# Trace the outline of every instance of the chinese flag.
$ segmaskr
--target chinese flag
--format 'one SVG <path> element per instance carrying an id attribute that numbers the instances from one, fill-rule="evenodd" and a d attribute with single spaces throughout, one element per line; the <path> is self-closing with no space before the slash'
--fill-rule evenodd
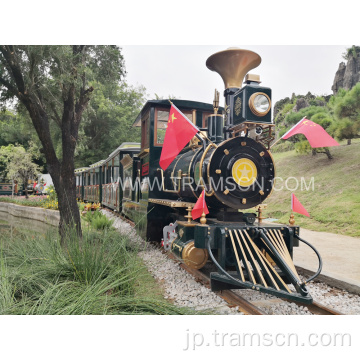
<path id="1" fill-rule="evenodd" d="M 309 213 L 306 210 L 300 202 L 292 192 L 291 197 L 291 205 L 292 211 L 293 211 L 300 214 L 310 217 Z"/>
<path id="2" fill-rule="evenodd" d="M 201 194 L 196 203 L 192 211 L 192 219 L 194 219 L 194 220 L 200 217 L 201 217 L 202 213 L 208 214 L 209 212 L 205 200 L 205 189 Z"/>
<path id="3" fill-rule="evenodd" d="M 186 145 L 195 135 L 199 130 L 177 107 L 172 104 L 171 107 L 167 126 L 162 150 L 159 163 L 162 169 L 165 171 L 174 159 Z"/>
<path id="4" fill-rule="evenodd" d="M 286 133 L 281 138 L 285 140 L 292 136 L 297 134 L 301 134 L 305 135 L 309 142 L 312 148 L 324 147 L 339 146 L 339 144 L 319 125 L 305 118 L 302 119 Z"/>

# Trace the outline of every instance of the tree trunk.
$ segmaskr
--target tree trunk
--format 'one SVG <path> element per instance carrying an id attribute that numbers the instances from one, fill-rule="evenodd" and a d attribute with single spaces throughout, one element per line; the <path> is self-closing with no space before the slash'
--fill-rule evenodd
<path id="1" fill-rule="evenodd" d="M 351 139 L 347 139 L 347 145 L 351 145 Z"/>
<path id="2" fill-rule="evenodd" d="M 55 189 L 57 193 L 58 199 L 58 204 L 60 215 L 59 232 L 61 236 L 61 241 L 63 245 L 68 240 L 74 239 L 74 235 L 81 238 L 82 234 L 81 229 L 81 223 L 80 214 L 76 199 L 76 192 L 75 177 L 74 172 L 70 172 L 66 170 L 62 169 L 60 179 L 53 179 Z"/>
<path id="3" fill-rule="evenodd" d="M 330 152 L 328 148 L 324 148 L 326 154 L 329 160 L 332 160 L 333 158 L 333 157 Z"/>

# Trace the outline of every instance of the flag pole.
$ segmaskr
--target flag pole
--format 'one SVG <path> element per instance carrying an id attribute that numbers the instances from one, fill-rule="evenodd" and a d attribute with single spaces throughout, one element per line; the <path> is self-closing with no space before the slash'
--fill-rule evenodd
<path id="1" fill-rule="evenodd" d="M 303 120 L 307 117 L 305 116 L 299 121 L 290 129 L 277 140 L 276 139 L 275 143 L 270 146 L 270 149 L 275 145 L 286 135 L 298 125 Z"/>
<path id="2" fill-rule="evenodd" d="M 289 220 L 289 222 L 290 226 L 294 226 L 295 222 L 293 211 L 293 192 L 291 195 L 291 214 Z"/>
<path id="3" fill-rule="evenodd" d="M 281 136 L 279 139 L 275 141 L 275 143 L 270 146 L 270 149 L 279 142 L 282 138 Z"/>

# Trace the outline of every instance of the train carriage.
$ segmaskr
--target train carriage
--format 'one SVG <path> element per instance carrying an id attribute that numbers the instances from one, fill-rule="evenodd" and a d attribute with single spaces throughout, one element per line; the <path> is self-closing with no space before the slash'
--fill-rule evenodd
<path id="1" fill-rule="evenodd" d="M 85 176 L 85 172 L 90 168 L 86 167 L 82 167 L 84 168 L 79 168 L 75 169 L 76 187 L 76 196 L 78 200 L 84 200 L 84 188 Z"/>
<path id="2" fill-rule="evenodd" d="M 127 189 L 124 188 L 124 165 L 121 163 L 126 163 L 124 159 L 133 159 L 134 155 L 138 153 L 140 148 L 139 143 L 125 142 L 119 146 L 116 150 L 109 155 L 108 159 L 103 162 L 102 167 L 102 190 L 101 201 L 103 205 L 118 212 L 122 211 L 124 203 L 124 191 L 127 195 Z"/>
<path id="3" fill-rule="evenodd" d="M 13 195 L 11 194 L 18 195 L 22 195 L 24 191 L 24 187 L 23 184 L 19 184 L 3 179 L 4 180 L 0 181 L 0 196 L 3 195 Z"/>

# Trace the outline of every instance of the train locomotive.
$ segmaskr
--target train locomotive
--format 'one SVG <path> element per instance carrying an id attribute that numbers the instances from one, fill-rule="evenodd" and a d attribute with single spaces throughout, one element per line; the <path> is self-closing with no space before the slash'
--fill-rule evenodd
<path id="1" fill-rule="evenodd" d="M 306 287 L 307 282 L 314 279 L 321 272 L 321 259 L 316 249 L 299 236 L 299 227 L 291 225 L 264 224 L 262 216 L 263 203 L 274 191 L 275 167 L 270 148 L 275 136 L 271 115 L 271 89 L 260 85 L 259 76 L 247 73 L 260 64 L 261 58 L 256 52 L 233 48 L 211 55 L 205 63 L 209 69 L 220 74 L 225 84 L 225 107 L 219 107 L 219 95 L 216 90 L 213 104 L 181 100 L 171 100 L 200 131 L 179 154 L 165 171 L 158 166 L 170 110 L 170 102 L 166 100 L 151 100 L 147 102 L 135 121 L 134 126 L 141 126 L 141 144 L 124 143 L 105 160 L 76 171 L 78 197 L 86 201 L 99 202 L 133 220 L 144 238 L 151 241 L 163 241 L 164 248 L 172 252 L 190 267 L 200 269 L 211 261 L 217 268 L 210 275 L 212 291 L 228 289 L 249 289 L 311 304 L 312 299 Z M 300 240 L 311 247 L 319 258 L 319 270 L 305 282 L 300 279 L 293 262 L 293 248 L 299 245 Z M 204 190 L 209 214 L 204 213 L 199 220 L 193 220 L 191 213 L 197 200 Z"/>

